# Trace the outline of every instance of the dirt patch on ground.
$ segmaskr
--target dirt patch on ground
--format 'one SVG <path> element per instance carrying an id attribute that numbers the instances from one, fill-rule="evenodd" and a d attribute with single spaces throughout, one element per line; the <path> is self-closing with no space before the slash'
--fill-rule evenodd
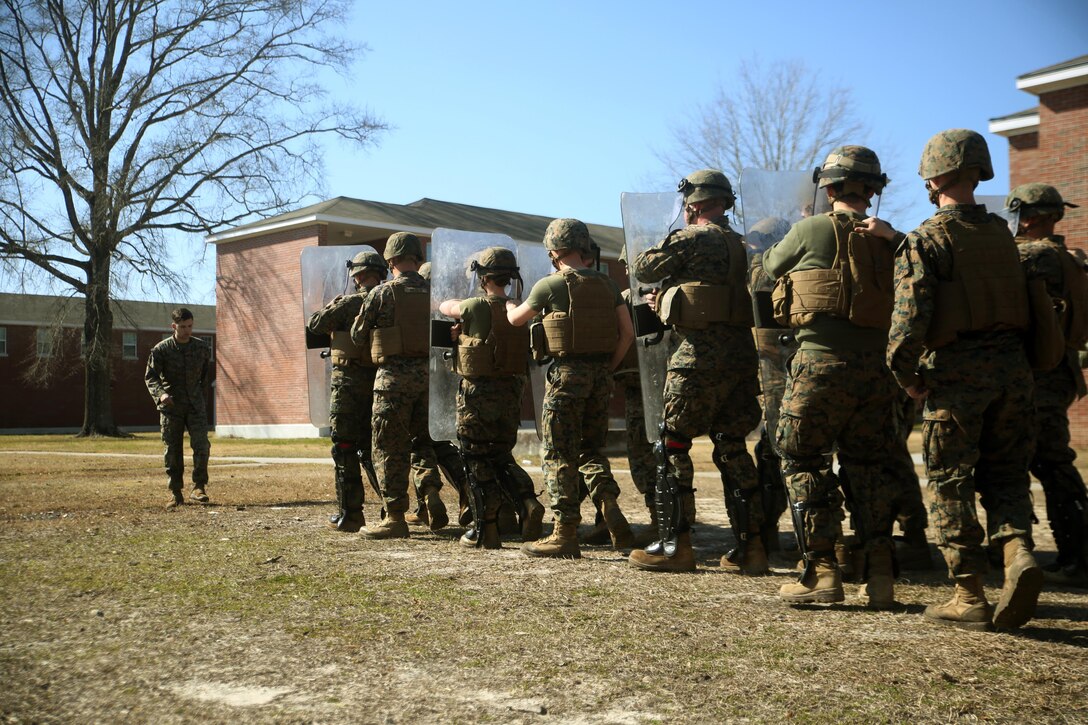
<path id="1" fill-rule="evenodd" d="M 720 571 L 717 559 L 732 545 L 719 486 L 711 477 L 697 481 L 700 525 L 694 538 L 701 571 L 694 575 L 657 575 L 636 571 L 608 547 L 584 547 L 581 561 L 537 561 L 520 555 L 512 538 L 497 553 L 465 549 L 456 543 L 462 529 L 414 530 L 408 541 L 372 542 L 326 530 L 323 519 L 332 511 L 331 470 L 327 464 L 212 465 L 211 504 L 166 512 L 164 479 L 155 460 L 14 455 L 0 451 L 0 680 L 0 712 L 10 722 L 438 722 L 601 723 L 768 721 L 826 722 L 1085 721 L 1088 714 L 1088 591 L 1045 589 L 1035 620 L 1014 634 L 969 633 L 929 626 L 920 617 L 925 605 L 948 597 L 950 590 L 943 570 L 908 574 L 896 586 L 902 609 L 873 613 L 851 604 L 806 608 L 782 606 L 774 593 L 792 574 L 794 560 L 776 557 L 772 577 L 740 579 Z M 638 529 L 649 523 L 647 514 L 627 475 L 620 474 L 623 507 Z M 1045 523 L 1036 529 L 1041 559 L 1049 559 L 1054 547 Z M 997 572 L 986 582 L 992 600 L 1002 582 Z M 711 470 L 703 446 L 696 447 L 700 470 Z M 1042 497 L 1036 492 L 1037 515 L 1045 521 Z M 365 515 L 377 518 L 377 506 L 368 502 Z"/>

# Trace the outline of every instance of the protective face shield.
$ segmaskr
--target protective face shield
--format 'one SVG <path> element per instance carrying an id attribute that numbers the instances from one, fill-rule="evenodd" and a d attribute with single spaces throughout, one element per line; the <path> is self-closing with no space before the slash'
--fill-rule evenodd
<path id="1" fill-rule="evenodd" d="M 350 269 L 351 261 L 365 253 L 381 259 L 374 248 L 364 245 L 308 247 L 301 252 L 300 265 L 302 284 L 302 302 L 303 324 L 316 312 L 322 309 L 336 296 L 355 292 L 353 280 L 345 272 L 345 264 Z M 330 426 L 329 415 L 330 385 L 332 368 L 328 356 L 329 341 L 327 336 L 316 337 L 307 333 L 306 368 L 309 416 L 312 424 L 319 429 Z"/>
<path id="2" fill-rule="evenodd" d="M 633 320 L 636 334 L 635 344 L 638 358 L 645 414 L 646 434 L 649 443 L 657 442 L 663 418 L 663 393 L 670 351 L 664 341 L 665 328 L 644 298 L 653 286 L 641 284 L 629 271 Z M 682 219 L 684 199 L 679 193 L 622 193 L 621 198 L 621 213 L 624 230 L 626 257 L 632 264 L 639 254 L 656 245 L 673 230 L 685 226 Z"/>
<path id="3" fill-rule="evenodd" d="M 1005 221 L 1011 233 L 1015 236 L 1018 234 L 1019 220 L 1020 216 L 1018 206 L 1017 205 L 1010 209 L 1005 203 L 1005 198 L 999 195 L 975 195 L 975 199 L 978 204 L 985 206 L 988 212 L 998 215 Z"/>
<path id="4" fill-rule="evenodd" d="M 517 255 L 520 272 L 525 284 L 526 295 L 539 280 L 552 274 L 554 269 L 547 251 L 539 244 L 519 243 L 517 247 Z M 530 396 L 538 440 L 542 439 L 542 407 L 546 385 L 546 372 L 549 361 L 538 362 L 530 359 L 529 366 L 529 385 L 525 388 Z"/>

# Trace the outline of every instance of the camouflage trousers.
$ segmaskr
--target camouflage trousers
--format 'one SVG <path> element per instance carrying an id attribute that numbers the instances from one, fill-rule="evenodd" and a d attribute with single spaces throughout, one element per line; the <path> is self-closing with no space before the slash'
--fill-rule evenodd
<path id="1" fill-rule="evenodd" d="M 953 577 L 987 573 L 988 563 L 983 545 L 984 533 L 977 514 L 975 496 L 977 492 L 987 515 L 987 531 L 992 542 L 1018 535 L 1030 535 L 1032 514 L 1028 469 L 1032 447 L 1033 380 L 1025 355 L 1020 344 L 975 350 L 957 350 L 954 344 L 932 353 L 922 377 L 929 392 L 923 411 L 923 433 L 926 469 L 933 498 L 930 514 L 944 558 Z"/>
<path id="2" fill-rule="evenodd" d="M 892 450 L 884 464 L 884 475 L 896 484 L 897 493 L 895 505 L 895 516 L 901 530 L 905 535 L 924 535 L 928 522 L 925 505 L 922 497 L 920 483 L 908 445 L 917 410 L 915 402 L 901 389 L 897 387 L 897 395 L 893 409 L 893 417 L 895 425 L 895 433 L 892 443 Z"/>
<path id="3" fill-rule="evenodd" d="M 1070 446 L 1068 410 L 1076 398 L 1076 384 L 1071 371 L 1063 364 L 1051 371 L 1035 374 L 1035 451 L 1030 463 L 1030 471 L 1040 481 L 1045 494 L 1047 517 L 1058 551 L 1059 566 L 1077 565 L 1088 568 L 1088 499 L 1083 479 L 1074 464 L 1076 454 Z"/>
<path id="4" fill-rule="evenodd" d="M 334 367 L 330 398 L 330 417 L 333 459 L 335 467 L 335 482 L 338 506 L 342 511 L 359 511 L 366 499 L 359 453 L 363 453 L 368 459 L 371 455 L 372 433 L 373 386 L 376 369 L 355 366 L 345 371 Z"/>
<path id="5" fill-rule="evenodd" d="M 373 434 L 372 458 L 387 510 L 392 513 L 405 513 L 409 504 L 408 489 L 412 454 L 426 461 L 435 461 L 435 454 L 428 432 L 428 377 L 411 371 L 397 374 L 382 369 L 378 380 L 383 384 L 375 389 L 372 419 Z"/>
<path id="6" fill-rule="evenodd" d="M 680 489 L 687 523 L 692 523 L 694 469 L 689 452 L 691 441 L 700 435 L 709 435 L 714 448 L 713 459 L 723 481 L 726 506 L 734 532 L 757 532 L 764 521 L 758 479 L 755 464 L 746 447 L 745 436 L 759 424 L 758 383 L 754 370 L 745 370 L 741 367 L 712 370 L 678 369 L 669 370 L 666 376 L 663 400 L 668 473 L 675 478 Z"/>
<path id="7" fill-rule="evenodd" d="M 175 406 L 168 411 L 160 410 L 161 437 L 164 445 L 164 463 L 168 479 L 169 490 L 181 490 L 184 486 L 184 434 L 188 430 L 193 456 L 192 484 L 196 488 L 206 488 L 209 479 L 208 472 L 208 464 L 210 453 L 210 444 L 207 433 L 208 426 L 205 411 L 201 409 L 180 408 Z"/>
<path id="8" fill-rule="evenodd" d="M 503 376 L 505 377 L 462 379 L 457 395 L 457 434 L 464 449 L 466 465 L 470 468 L 471 477 L 480 487 L 487 511 L 494 513 L 499 509 L 504 485 L 506 494 L 516 507 L 520 507 L 522 499 L 535 496 L 531 477 L 518 465 L 512 454 L 520 424 L 520 407 L 525 381 L 524 376 Z"/>
<path id="9" fill-rule="evenodd" d="M 796 352 L 797 344 L 793 339 L 792 331 L 781 329 L 768 329 L 754 328 L 753 332 L 759 359 L 760 381 L 760 400 L 763 417 L 760 440 L 755 449 L 757 473 L 761 488 L 761 496 L 764 515 L 764 526 L 768 534 L 777 531 L 778 520 L 788 507 L 785 484 L 782 474 L 781 459 L 776 447 L 775 438 L 782 400 L 787 384 L 786 365 L 791 356 Z M 784 335 L 788 336 L 786 343 L 782 341 Z"/>
<path id="10" fill-rule="evenodd" d="M 450 441 L 436 441 L 427 436 L 432 453 L 413 449 L 410 459 L 412 485 L 420 506 L 429 490 L 440 491 L 443 485 L 443 474 L 460 493 L 465 484 L 465 475 L 458 448 Z"/>
<path id="11" fill-rule="evenodd" d="M 841 508 L 843 494 L 854 519 L 855 533 L 866 551 L 890 546 L 897 487 L 883 475 L 883 465 L 894 442 L 893 404 L 895 383 L 885 364 L 883 351 L 839 352 L 800 349 L 792 360 L 788 387 L 784 396 L 776 438 L 782 459 L 783 472 L 797 524 L 804 526 L 797 534 L 803 551 L 827 554 L 841 534 Z M 831 472 L 831 455 L 836 446 L 840 465 L 838 478 Z"/>
<path id="12" fill-rule="evenodd" d="M 600 450 L 605 445 L 608 428 L 608 409 L 613 383 L 607 362 L 597 359 L 562 359 L 553 363 L 547 373 L 547 382 L 542 411 L 543 443 L 543 470 L 555 519 L 561 523 L 579 523 L 581 519 L 579 488 L 583 478 L 595 503 L 603 496 L 617 497 L 620 492 L 607 458 Z"/>
<path id="13" fill-rule="evenodd" d="M 617 382 L 622 384 L 624 396 L 625 433 L 627 456 L 632 478 L 637 490 L 645 497 L 648 506 L 652 507 L 656 480 L 656 460 L 651 443 L 647 440 L 644 408 L 640 380 L 638 375 L 629 373 L 617 377 Z"/>

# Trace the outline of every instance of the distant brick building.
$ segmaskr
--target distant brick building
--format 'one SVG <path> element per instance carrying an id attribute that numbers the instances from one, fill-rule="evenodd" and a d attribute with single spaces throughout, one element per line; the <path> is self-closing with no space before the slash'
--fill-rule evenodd
<path id="1" fill-rule="evenodd" d="M 43 432 L 76 432 L 82 427 L 84 406 L 82 345 L 83 309 L 81 301 L 62 297 L 0 293 L 0 433 Z M 145 367 L 151 348 L 172 333 L 170 311 L 177 306 L 187 306 L 194 314 L 194 334 L 210 342 L 215 356 L 216 313 L 212 306 L 113 300 L 111 304 L 114 320 L 112 359 L 112 394 L 115 423 L 129 431 L 158 429 L 159 416 L 144 384 Z M 45 386 L 27 382 L 26 374 L 36 360 L 43 357 L 59 358 L 58 373 Z M 208 393 L 209 419 L 214 426 L 214 367 Z"/>
<path id="2" fill-rule="evenodd" d="M 307 437 L 321 435 L 309 420 L 301 282 L 300 255 L 306 247 L 367 244 L 382 252 L 389 235 L 400 230 L 416 234 L 427 246 L 436 227 L 510 235 L 515 242 L 539 243 L 551 218 L 426 199 L 403 205 L 338 197 L 319 204 L 216 234 L 207 239 L 216 246 L 216 295 L 218 315 L 217 431 L 220 436 L 255 437 Z M 623 242 L 622 228 L 589 224 L 591 235 L 602 246 L 610 274 L 625 286 L 621 265 L 616 260 Z M 614 415 L 622 418 L 622 400 L 614 402 Z"/>
<path id="3" fill-rule="evenodd" d="M 1057 187 L 1065 200 L 1082 205 L 1077 209 L 1068 209 L 1058 228 L 1070 247 L 1088 250 L 1088 54 L 1018 76 L 1016 87 L 1038 97 L 1038 106 L 990 120 L 989 131 L 1008 138 L 1010 188 L 1029 182 L 1043 182 Z M 1074 405 L 1070 413 L 1074 444 L 1088 446 L 1088 398 Z"/>

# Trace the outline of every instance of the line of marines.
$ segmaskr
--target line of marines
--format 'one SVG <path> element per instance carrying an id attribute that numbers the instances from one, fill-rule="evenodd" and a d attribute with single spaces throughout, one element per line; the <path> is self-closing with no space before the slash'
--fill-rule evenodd
<path id="1" fill-rule="evenodd" d="M 746 241 L 726 217 L 737 199 L 720 170 L 695 171 L 679 183 L 684 223 L 643 249 L 624 249 L 634 286 L 623 291 L 599 266 L 599 250 L 580 220 L 554 219 L 542 238 L 553 272 L 538 279 L 521 301 L 521 255 L 501 245 L 477 249 L 462 269 L 478 286 L 462 297 L 432 301 L 421 242 L 409 232 L 391 235 L 383 253 L 361 252 L 347 264 L 357 292 L 338 296 L 307 320 L 310 332 L 328 334 L 332 366 L 330 414 L 338 510 L 328 525 L 372 539 L 407 538 L 410 523 L 441 529 L 450 521 L 439 493 L 443 474 L 457 488 L 464 546 L 499 549 L 501 535 L 519 531 L 529 557 L 580 558 L 581 502 L 589 496 L 597 514 L 594 536 L 630 552 L 630 565 L 654 573 L 696 571 L 693 440 L 708 435 L 736 545 L 720 561 L 722 569 L 750 577 L 766 574 L 778 542 L 778 518 L 789 509 L 801 560 L 797 579 L 779 588 L 785 603 L 844 602 L 844 571 L 858 577 L 858 602 L 875 610 L 894 607 L 898 565 L 928 566 L 925 507 L 906 441 L 920 405 L 924 458 L 931 496 L 929 515 L 954 585 L 951 600 L 925 608 L 926 620 L 970 629 L 1019 628 L 1032 617 L 1045 576 L 1061 584 L 1088 585 L 1088 502 L 1069 442 L 1068 406 L 1086 391 L 1078 355 L 1088 339 L 1088 286 L 1084 265 L 1053 231 L 1069 204 L 1051 185 L 1027 184 L 1012 191 L 1005 203 L 1012 224 L 975 203 L 975 187 L 994 176 L 985 140 L 974 131 L 954 129 L 935 135 L 925 146 L 919 172 L 937 212 L 907 235 L 867 211 L 889 182 L 874 151 L 858 145 L 836 148 L 813 176 L 816 198 L 795 224 L 772 219 L 750 224 Z M 620 491 L 604 453 L 610 397 L 617 382 L 624 388 L 630 473 L 647 506 L 654 537 L 638 541 L 617 501 Z M 539 413 L 543 471 L 555 525 L 543 538 L 543 511 L 530 478 L 513 457 L 528 369 L 546 375 Z M 428 426 L 430 364 L 437 336 L 450 335 L 443 358 L 457 376 L 455 441 L 432 441 Z M 1042 483 L 1059 557 L 1045 572 L 1032 556 L 1030 470 Z M 1004 569 L 1004 585 L 994 606 L 987 601 L 982 578 L 995 551 Z M 381 520 L 367 527 L 363 516 L 364 475 L 383 501 Z M 662 383 L 646 385 L 648 350 L 657 342 Z M 650 340 L 638 322 L 648 306 L 657 334 Z M 753 459 L 745 439 L 764 421 Z M 976 510 L 976 493 L 986 513 L 984 530 Z M 419 508 L 408 511 L 411 479 Z M 854 535 L 843 536 L 847 512 Z"/>

